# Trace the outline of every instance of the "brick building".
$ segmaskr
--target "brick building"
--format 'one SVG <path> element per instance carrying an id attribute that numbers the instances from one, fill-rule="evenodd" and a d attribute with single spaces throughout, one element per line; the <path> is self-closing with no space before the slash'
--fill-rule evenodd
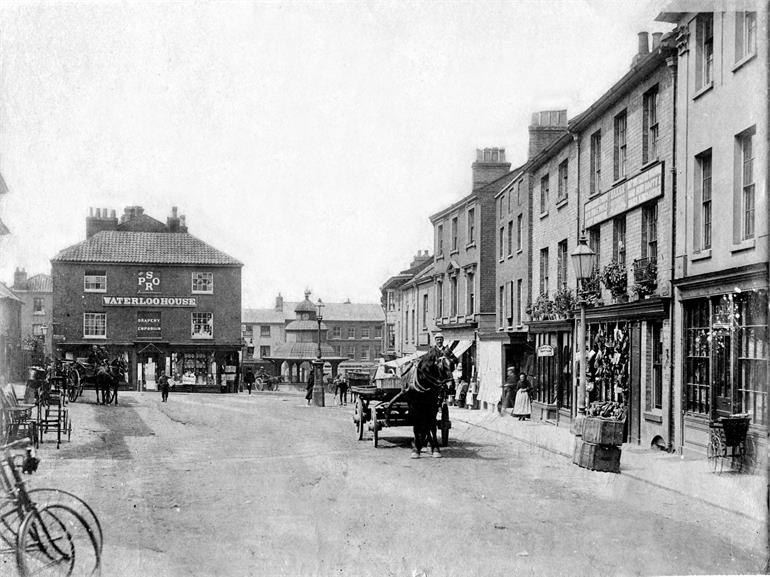
<path id="1" fill-rule="evenodd" d="M 23 346 L 29 348 L 28 338 L 39 340 L 40 346 L 39 355 L 52 357 L 53 353 L 53 332 L 52 328 L 53 312 L 53 293 L 51 276 L 47 274 L 37 274 L 28 278 L 25 270 L 17 268 L 14 274 L 13 292 L 22 300 L 21 321 L 21 331 Z M 39 362 L 43 359 L 34 359 L 35 362 Z"/>
<path id="2" fill-rule="evenodd" d="M 127 378 L 131 387 L 153 389 L 161 369 L 174 376 L 181 389 L 203 391 L 234 391 L 236 386 L 241 342 L 241 263 L 188 233 L 184 216 L 178 216 L 175 207 L 165 224 L 145 214 L 141 206 L 127 207 L 119 222 L 114 211 L 94 209 L 86 220 L 86 240 L 59 252 L 52 260 L 54 342 L 60 353 L 70 358 L 87 357 L 92 345 L 106 346 L 112 356 L 123 355 L 129 366 Z"/>
<path id="3" fill-rule="evenodd" d="M 21 379 L 25 368 L 22 364 L 21 346 L 22 342 L 21 325 L 21 316 L 22 300 L 18 297 L 4 284 L 0 282 L 0 384 Z"/>
<path id="4" fill-rule="evenodd" d="M 482 375 L 490 365 L 489 358 L 499 357 L 500 344 L 496 335 L 495 314 L 495 195 L 513 181 L 509 163 L 505 159 L 505 150 L 496 148 L 477 150 L 477 158 L 472 167 L 472 192 L 429 218 L 434 229 L 435 246 L 434 259 L 435 301 L 434 306 L 436 328 L 444 334 L 445 342 L 458 341 L 466 351 L 461 360 L 462 377 L 469 382 Z M 487 356 L 484 349 L 493 349 Z M 494 340 L 485 341 L 487 336 Z"/>
<path id="5" fill-rule="evenodd" d="M 671 1 L 657 19 L 676 24 L 676 52 L 671 62 L 676 66 L 677 97 L 676 174 L 677 179 L 674 295 L 675 343 L 673 350 L 674 405 L 672 410 L 675 449 L 703 451 L 709 441 L 709 422 L 734 413 L 746 413 L 751 419 L 749 441 L 754 455 L 765 454 L 768 402 L 768 259 L 768 95 L 768 3 L 757 3 L 754 11 L 742 11 L 723 5 L 716 11 L 692 12 L 693 8 L 707 10 L 712 6 L 696 6 L 687 2 Z"/>

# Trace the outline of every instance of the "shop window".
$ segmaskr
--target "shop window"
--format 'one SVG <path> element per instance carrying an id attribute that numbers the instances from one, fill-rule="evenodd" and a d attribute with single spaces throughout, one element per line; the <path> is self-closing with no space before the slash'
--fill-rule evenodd
<path id="1" fill-rule="evenodd" d="M 261 325 L 260 330 L 260 336 L 263 337 L 270 338 L 271 334 L 271 327 L 268 325 Z"/>
<path id="2" fill-rule="evenodd" d="M 213 313 L 207 312 L 195 312 L 191 314 L 192 327 L 191 336 L 195 339 L 209 339 L 213 338 Z"/>
<path id="3" fill-rule="evenodd" d="M 651 385 L 648 393 L 649 403 L 648 408 L 657 409 L 662 409 L 663 379 L 663 355 L 662 326 L 662 322 L 652 322 L 650 325 L 650 341 L 651 363 Z"/>
<path id="4" fill-rule="evenodd" d="M 613 401 L 627 404 L 629 399 L 629 375 L 630 341 L 629 323 L 622 321 L 591 324 L 587 326 L 589 352 L 586 361 L 586 388 L 589 402 L 600 401 Z"/>
<path id="5" fill-rule="evenodd" d="M 213 273 L 209 272 L 192 272 L 192 286 L 191 290 L 193 294 L 213 294 Z"/>
<path id="6" fill-rule="evenodd" d="M 84 292 L 106 292 L 107 288 L 107 282 L 106 271 L 96 271 L 90 270 L 85 272 L 84 279 Z"/>
<path id="7" fill-rule="evenodd" d="M 102 339 L 106 338 L 106 313 L 93 313 L 85 312 L 83 318 L 83 334 L 84 338 L 91 338 Z"/>
<path id="8" fill-rule="evenodd" d="M 572 332 L 555 332 L 536 335 L 536 349 L 546 344 L 551 347 L 554 355 L 538 355 L 535 360 L 534 389 L 534 400 L 541 403 L 559 407 L 568 408 L 572 406 Z"/>

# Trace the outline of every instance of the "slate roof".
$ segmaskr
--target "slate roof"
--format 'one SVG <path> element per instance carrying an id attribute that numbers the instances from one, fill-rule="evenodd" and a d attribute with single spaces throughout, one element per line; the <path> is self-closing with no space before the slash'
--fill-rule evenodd
<path id="1" fill-rule="evenodd" d="M 0 282 L 0 299 L 6 298 L 20 302 L 22 302 L 20 298 L 9 288 L 5 284 Z"/>
<path id="2" fill-rule="evenodd" d="M 286 325 L 285 330 L 288 332 L 318 332 L 318 320 L 293 320 Z M 322 332 L 329 329 L 322 320 L 321 325 Z"/>
<path id="3" fill-rule="evenodd" d="M 31 292 L 53 292 L 52 281 L 52 277 L 47 274 L 38 274 L 28 278 L 27 283 L 27 290 Z"/>
<path id="4" fill-rule="evenodd" d="M 325 303 L 323 311 L 323 323 L 340 321 L 377 322 L 384 322 L 384 314 L 380 304 L 370 303 Z M 299 302 L 284 302 L 282 311 L 273 308 L 261 309 L 243 308 L 241 323 L 268 324 L 279 324 L 296 319 L 295 308 Z M 312 323 L 317 331 L 317 321 L 307 321 Z"/>
<path id="5" fill-rule="evenodd" d="M 275 324 L 282 324 L 286 321 L 286 316 L 283 311 L 272 309 L 242 309 L 242 323 Z"/>
<path id="6" fill-rule="evenodd" d="M 84 241 L 60 251 L 51 262 L 86 262 L 156 264 L 183 264 L 233 266 L 244 266 L 241 262 L 214 248 L 188 233 L 135 232 L 129 231 L 101 231 Z"/>

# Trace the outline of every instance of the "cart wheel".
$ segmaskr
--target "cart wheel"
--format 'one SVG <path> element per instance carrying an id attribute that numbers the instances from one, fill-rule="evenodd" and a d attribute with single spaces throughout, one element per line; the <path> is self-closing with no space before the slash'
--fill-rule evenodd
<path id="1" fill-rule="evenodd" d="M 449 417 L 449 412 L 447 404 L 443 404 L 441 408 L 441 447 L 448 447 L 449 435 L 450 424 Z"/>
<path id="2" fill-rule="evenodd" d="M 712 471 L 722 473 L 722 466 L 723 446 L 720 437 L 716 431 L 711 431 L 709 444 L 707 448 L 707 457 Z"/>
<path id="3" fill-rule="evenodd" d="M 74 402 L 78 398 L 80 390 L 81 383 L 80 382 L 80 376 L 77 370 L 70 370 L 67 375 L 67 395 L 70 402 Z"/>
<path id="4" fill-rule="evenodd" d="M 354 420 L 356 424 L 358 440 L 362 440 L 363 438 L 365 423 L 365 419 L 366 421 L 364 410 L 363 403 L 359 397 L 356 402 L 354 416 Z"/>
<path id="5" fill-rule="evenodd" d="M 370 410 L 371 412 L 371 429 L 373 433 L 373 445 L 375 448 L 378 447 L 378 425 L 376 411 L 376 407 L 372 406 Z"/>

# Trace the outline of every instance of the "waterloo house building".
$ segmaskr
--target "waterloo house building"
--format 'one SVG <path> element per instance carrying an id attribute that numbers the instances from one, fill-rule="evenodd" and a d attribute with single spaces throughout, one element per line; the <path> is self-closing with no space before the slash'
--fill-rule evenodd
<path id="1" fill-rule="evenodd" d="M 709 441 L 709 423 L 720 417 L 741 413 L 750 417 L 749 452 L 760 455 L 756 442 L 766 443 L 767 428 L 768 360 L 770 353 L 767 328 L 768 250 L 768 207 L 767 203 L 768 137 L 768 15 L 766 3 L 756 3 L 757 11 L 729 9 L 711 12 L 691 12 L 695 5 L 685 2 L 670 2 L 657 19 L 676 24 L 676 54 L 678 94 L 676 151 L 677 163 L 676 242 L 675 265 L 675 322 L 679 337 L 674 356 L 674 375 L 676 390 L 677 449 L 704 451 Z"/>
<path id="2" fill-rule="evenodd" d="M 119 222 L 114 210 L 92 209 L 86 220 L 86 240 L 63 250 L 52 259 L 54 343 L 60 354 L 69 358 L 86 358 L 94 345 L 106 347 L 112 357 L 122 355 L 128 364 L 128 384 L 135 389 L 154 389 L 161 370 L 173 376 L 181 390 L 210 391 L 236 391 L 239 368 L 238 363 L 241 344 L 241 263 L 188 233 L 184 216 L 178 216 L 175 206 L 165 224 L 145 214 L 141 206 L 127 207 Z"/>

